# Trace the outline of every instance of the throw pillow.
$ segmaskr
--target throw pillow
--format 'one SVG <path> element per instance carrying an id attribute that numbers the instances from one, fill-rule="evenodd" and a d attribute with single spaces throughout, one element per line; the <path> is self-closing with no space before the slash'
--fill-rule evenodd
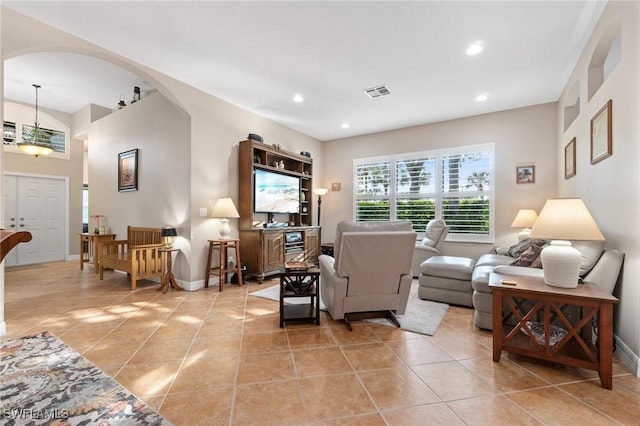
<path id="1" fill-rule="evenodd" d="M 527 238 L 514 245 L 510 247 L 508 251 L 508 255 L 514 258 L 518 258 L 521 254 L 532 246 L 537 246 L 541 247 L 545 245 L 546 241 L 538 239 L 533 239 Z"/>
<path id="2" fill-rule="evenodd" d="M 541 255 L 540 255 L 531 263 L 530 267 L 533 268 L 542 269 L 542 264 Z"/>
<path id="3" fill-rule="evenodd" d="M 521 253 L 510 265 L 517 266 L 530 267 L 535 260 L 538 259 L 542 250 L 542 247 L 537 245 L 531 245 L 528 249 Z"/>

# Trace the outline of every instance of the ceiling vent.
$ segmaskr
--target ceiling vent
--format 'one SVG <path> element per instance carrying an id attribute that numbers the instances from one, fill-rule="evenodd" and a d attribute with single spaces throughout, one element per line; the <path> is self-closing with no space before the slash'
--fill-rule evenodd
<path id="1" fill-rule="evenodd" d="M 384 85 L 380 85 L 382 86 L 377 86 L 372 88 L 366 89 L 363 91 L 371 98 L 376 98 L 382 96 L 384 96 L 390 94 L 390 93 L 389 89 Z"/>

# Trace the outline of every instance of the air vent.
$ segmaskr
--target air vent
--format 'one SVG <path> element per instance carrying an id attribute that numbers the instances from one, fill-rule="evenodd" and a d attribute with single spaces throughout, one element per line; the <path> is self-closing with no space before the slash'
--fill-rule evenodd
<path id="1" fill-rule="evenodd" d="M 390 94 L 389 90 L 386 86 L 382 85 L 381 86 L 377 86 L 372 88 L 366 89 L 363 91 L 371 98 L 376 98 L 382 96 L 384 96 Z"/>

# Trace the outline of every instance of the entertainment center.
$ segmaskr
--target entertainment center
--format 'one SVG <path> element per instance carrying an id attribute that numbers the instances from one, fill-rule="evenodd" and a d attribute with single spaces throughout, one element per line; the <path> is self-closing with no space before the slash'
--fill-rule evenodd
<path id="1" fill-rule="evenodd" d="M 312 169 L 313 161 L 310 157 L 293 153 L 253 140 L 246 140 L 239 143 L 239 236 L 241 241 L 243 262 L 246 267 L 245 273 L 256 277 L 260 284 L 266 276 L 277 275 L 285 262 L 305 261 L 310 265 L 317 265 L 321 242 L 319 226 L 313 226 L 313 218 L 311 204 L 313 176 Z"/>

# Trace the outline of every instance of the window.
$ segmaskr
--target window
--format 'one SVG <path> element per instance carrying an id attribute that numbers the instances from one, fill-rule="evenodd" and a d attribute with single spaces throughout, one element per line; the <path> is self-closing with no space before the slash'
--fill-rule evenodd
<path id="1" fill-rule="evenodd" d="M 435 218 L 443 218 L 451 228 L 448 241 L 493 242 L 494 190 L 493 180 L 494 170 L 494 144 L 486 144 L 450 149 L 354 160 L 355 221 L 379 221 L 409 219 L 417 232 L 423 231 L 428 221 Z"/>

